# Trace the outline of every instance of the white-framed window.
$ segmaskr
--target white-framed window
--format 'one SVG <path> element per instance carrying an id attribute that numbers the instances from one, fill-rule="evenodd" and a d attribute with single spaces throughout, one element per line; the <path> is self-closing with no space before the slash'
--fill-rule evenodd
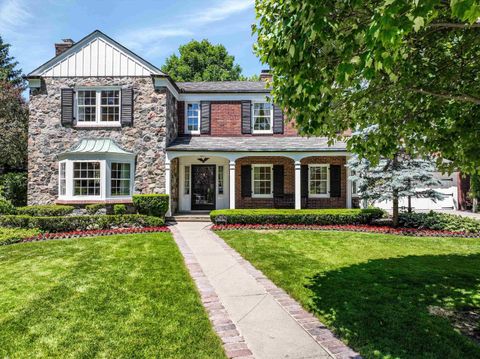
<path id="1" fill-rule="evenodd" d="M 189 102 L 191 103 L 186 103 L 185 108 L 185 134 L 200 134 L 200 115 L 201 117 L 200 102 Z"/>
<path id="2" fill-rule="evenodd" d="M 190 193 L 190 167 L 189 165 L 184 167 L 184 179 L 183 183 L 184 189 L 184 195 L 189 195 Z"/>
<path id="3" fill-rule="evenodd" d="M 112 162 L 110 165 L 110 179 L 111 183 L 110 186 L 111 196 L 131 196 L 131 164 L 123 162 Z"/>
<path id="4" fill-rule="evenodd" d="M 261 165 L 252 165 L 252 197 L 263 198 L 273 198 L 273 165 Z"/>
<path id="5" fill-rule="evenodd" d="M 59 196 L 65 196 L 66 194 L 66 162 L 60 162 L 59 167 Z"/>
<path id="6" fill-rule="evenodd" d="M 271 103 L 267 102 L 253 102 L 252 121 L 252 133 L 257 134 L 265 134 L 265 133 L 269 134 L 273 133 L 273 107 Z"/>
<path id="7" fill-rule="evenodd" d="M 92 88 L 82 88 L 76 90 L 76 112 L 77 126 L 83 127 L 104 125 L 109 126 L 120 126 L 120 120 L 121 92 L 119 88 L 104 88 L 100 89 Z"/>
<path id="8" fill-rule="evenodd" d="M 101 192 L 101 181 L 100 162 L 94 161 L 74 161 L 73 164 L 73 196 L 100 196 Z"/>
<path id="9" fill-rule="evenodd" d="M 309 191 L 309 197 L 330 197 L 329 179 L 330 175 L 329 170 L 329 164 L 322 164 L 320 165 L 309 165 L 309 181 L 308 185 Z"/>
<path id="10" fill-rule="evenodd" d="M 223 195 L 224 193 L 224 166 L 218 166 L 218 172 L 217 170 L 218 178 L 218 193 L 219 195 Z"/>

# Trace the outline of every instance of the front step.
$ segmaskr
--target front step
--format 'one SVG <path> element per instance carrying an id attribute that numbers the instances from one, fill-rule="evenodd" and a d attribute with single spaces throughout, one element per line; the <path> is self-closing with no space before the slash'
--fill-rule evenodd
<path id="1" fill-rule="evenodd" d="M 210 216 L 207 214 L 179 214 L 174 216 L 168 217 L 166 217 L 166 221 L 169 222 L 210 222 Z"/>

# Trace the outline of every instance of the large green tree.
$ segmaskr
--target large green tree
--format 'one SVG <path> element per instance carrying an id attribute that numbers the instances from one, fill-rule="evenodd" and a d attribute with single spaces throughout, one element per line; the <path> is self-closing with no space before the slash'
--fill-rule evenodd
<path id="1" fill-rule="evenodd" d="M 20 86 L 20 87 L 24 85 L 24 81 L 22 77 L 22 71 L 16 67 L 19 65 L 9 53 L 10 44 L 4 42 L 0 35 L 0 81 L 5 81 L 10 83 L 16 86 Z"/>
<path id="2" fill-rule="evenodd" d="M 288 110 L 295 118 L 301 133 L 328 136 L 331 140 L 338 139 L 344 130 L 367 128 L 372 125 L 378 125 L 378 131 L 360 141 L 355 138 L 348 141 L 349 149 L 377 163 L 382 157 L 393 158 L 399 147 L 405 148 L 408 153 L 418 155 L 436 154 L 439 165 L 450 169 L 458 168 L 471 173 L 480 171 L 480 74 L 480 23 L 476 22 L 480 15 L 479 0 L 337 0 L 320 2 L 315 0 L 256 0 L 258 22 L 253 27 L 258 37 L 256 49 L 263 62 L 268 63 L 273 73 L 273 95 L 276 102 Z"/>
<path id="3" fill-rule="evenodd" d="M 166 61 L 165 66 L 162 66 L 162 71 L 166 73 L 176 81 L 220 81 L 237 80 L 242 79 L 242 69 L 237 63 L 236 65 L 234 56 L 229 55 L 225 47 L 221 44 L 215 45 L 211 44 L 207 39 L 200 41 L 193 40 L 179 47 L 179 56 L 172 54 Z"/>

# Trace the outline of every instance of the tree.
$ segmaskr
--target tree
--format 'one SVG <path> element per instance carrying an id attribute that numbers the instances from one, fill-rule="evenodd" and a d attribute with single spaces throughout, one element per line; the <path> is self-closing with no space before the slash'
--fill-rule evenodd
<path id="1" fill-rule="evenodd" d="M 399 200 L 402 198 L 429 198 L 435 201 L 440 200 L 444 198 L 443 194 L 431 188 L 441 185 L 440 181 L 433 176 L 436 169 L 434 162 L 429 159 L 412 158 L 400 149 L 393 159 L 381 159 L 376 165 L 367 159 L 362 159 L 357 155 L 352 156 L 348 162 L 348 166 L 354 174 L 349 179 L 356 182 L 360 198 L 369 201 L 379 201 L 392 200 L 393 208 L 393 218 L 394 226 L 398 226 L 399 208 Z M 409 200 L 409 213 L 411 210 L 411 205 Z"/>
<path id="2" fill-rule="evenodd" d="M 186 44 L 179 46 L 179 52 L 180 56 L 173 54 L 166 60 L 166 64 L 162 67 L 162 71 L 166 73 L 176 81 L 221 81 L 240 80 L 242 70 L 240 66 L 234 63 L 235 59 L 234 56 L 228 54 L 226 49 L 222 44 L 214 45 L 205 39 L 200 42 L 193 40 Z"/>
<path id="3" fill-rule="evenodd" d="M 469 195 L 472 200 L 472 212 L 476 213 L 478 210 L 478 201 L 480 197 L 480 175 L 476 174 L 474 174 L 470 176 L 470 186 Z"/>
<path id="4" fill-rule="evenodd" d="M 28 110 L 22 95 L 22 88 L 15 85 L 15 83 L 11 83 L 4 81 L 0 81 L 0 167 L 11 168 L 23 168 L 26 166 L 27 156 L 28 120 Z"/>
<path id="5" fill-rule="evenodd" d="M 16 69 L 18 62 L 13 60 L 15 59 L 9 55 L 10 44 L 4 43 L 2 38 L 0 35 L 0 81 L 9 82 L 15 86 L 22 87 L 24 86 L 24 81 L 21 75 L 22 73 L 21 69 Z"/>
<path id="6" fill-rule="evenodd" d="M 252 27 L 258 38 L 255 50 L 262 61 L 269 64 L 273 74 L 273 95 L 276 103 L 287 109 L 295 119 L 301 133 L 326 136 L 335 141 L 347 129 L 367 128 L 377 124 L 379 129 L 368 138 L 368 142 L 348 140 L 349 149 L 377 164 L 381 157 L 393 159 L 400 146 L 412 156 L 426 156 L 435 152 L 438 168 L 452 170 L 458 167 L 466 173 L 480 172 L 480 122 L 478 116 L 480 105 L 480 84 L 478 80 L 480 51 L 480 6 L 478 0 L 439 0 L 417 1 L 393 0 L 376 1 L 368 0 L 339 0 L 319 2 L 314 0 L 294 1 L 256 0 L 258 23 Z"/>

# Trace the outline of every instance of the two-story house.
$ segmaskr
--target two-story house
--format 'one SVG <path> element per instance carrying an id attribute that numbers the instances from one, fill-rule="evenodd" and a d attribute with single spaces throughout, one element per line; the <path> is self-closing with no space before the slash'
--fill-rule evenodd
<path id="1" fill-rule="evenodd" d="M 56 45 L 56 56 L 29 74 L 30 98 L 28 204 L 46 204 L 129 203 L 133 193 L 169 193 L 172 212 L 234 208 L 343 208 L 352 206 L 352 187 L 345 164 L 349 154 L 341 141 L 329 146 L 325 137 L 299 137 L 292 121 L 286 121 L 281 109 L 269 101 L 269 91 L 264 80 L 269 74 L 262 72 L 262 81 L 188 82 L 175 82 L 168 75 L 101 32 L 95 31 L 76 43 L 69 39 Z"/>

